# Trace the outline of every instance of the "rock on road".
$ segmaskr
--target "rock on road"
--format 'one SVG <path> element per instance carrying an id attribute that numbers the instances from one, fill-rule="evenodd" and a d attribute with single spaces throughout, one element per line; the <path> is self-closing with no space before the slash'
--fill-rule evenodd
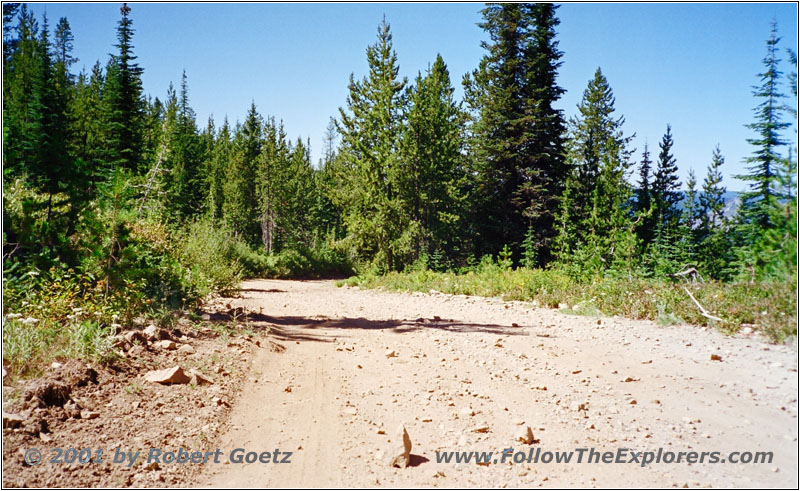
<path id="1" fill-rule="evenodd" d="M 218 448 L 292 452 L 290 464 L 225 464 L 205 466 L 205 473 L 186 485 L 234 487 L 665 487 L 677 486 L 750 487 L 798 487 L 797 353 L 792 347 L 771 345 L 757 338 L 731 337 L 696 326 L 659 327 L 652 322 L 568 315 L 518 302 L 441 294 L 393 293 L 336 287 L 331 281 L 252 280 L 243 283 L 240 296 L 224 301 L 253 313 L 253 328 L 270 327 L 268 338 L 286 348 L 282 351 L 265 342 L 253 361 L 253 371 L 234 403 L 228 431 L 218 439 Z M 659 463 L 641 467 L 636 464 L 499 463 L 505 448 L 528 453 L 531 448 L 555 452 L 589 447 L 601 452 L 627 448 L 637 451 L 704 452 L 773 452 L 772 464 Z M 437 463 L 436 451 L 494 452 L 499 462 L 488 465 Z M 403 423 L 412 442 L 409 468 L 392 468 L 387 463 Z M 524 442 L 529 425 L 535 440 L 531 445 Z"/>

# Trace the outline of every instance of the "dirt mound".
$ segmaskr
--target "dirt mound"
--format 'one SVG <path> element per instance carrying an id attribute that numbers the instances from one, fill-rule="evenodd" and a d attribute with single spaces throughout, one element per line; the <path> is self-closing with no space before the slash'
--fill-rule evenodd
<path id="1" fill-rule="evenodd" d="M 16 385 L 12 382 L 4 386 L 3 470 L 2 483 L 4 487 L 169 487 L 188 481 L 196 469 L 185 465 L 154 467 L 145 466 L 143 456 L 151 448 L 213 448 L 216 435 L 225 428 L 230 404 L 258 342 L 250 342 L 233 332 L 223 338 L 208 328 L 198 332 L 171 330 L 173 337 L 191 350 L 167 350 L 145 345 L 136 345 L 112 364 L 93 367 L 81 361 L 56 362 L 47 369 L 43 378 Z M 213 381 L 206 377 L 192 384 L 166 386 L 146 381 L 143 376 L 149 370 L 180 365 L 191 373 L 217 373 Z M 56 454 L 56 448 L 92 449 L 94 457 L 100 449 L 106 450 L 102 463 L 80 464 L 57 464 L 49 462 Z M 113 464 L 110 457 L 116 448 L 141 453 L 133 466 Z M 24 461 L 24 451 L 31 448 L 39 449 L 45 460 L 33 468 Z"/>
<path id="2" fill-rule="evenodd" d="M 54 374 L 55 378 L 64 382 L 71 388 L 87 386 L 89 383 L 98 384 L 98 374 L 96 370 L 89 366 L 78 360 L 69 360 L 58 369 Z"/>
<path id="3" fill-rule="evenodd" d="M 45 379 L 43 380 L 35 380 L 29 383 L 24 392 L 23 397 L 26 407 L 44 408 L 49 407 L 63 407 L 70 399 L 71 391 L 71 387 L 61 381 Z"/>

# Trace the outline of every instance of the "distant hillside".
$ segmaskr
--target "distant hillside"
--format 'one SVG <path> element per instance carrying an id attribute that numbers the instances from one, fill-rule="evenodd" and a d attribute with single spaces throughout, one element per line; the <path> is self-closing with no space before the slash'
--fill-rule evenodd
<path id="1" fill-rule="evenodd" d="M 740 192 L 729 191 L 723 194 L 725 202 L 724 216 L 729 218 L 733 216 L 736 212 L 741 204 Z"/>
<path id="2" fill-rule="evenodd" d="M 728 218 L 734 216 L 739 207 L 741 203 L 741 197 L 740 199 L 741 192 L 727 191 L 722 195 L 725 201 L 724 216 Z M 686 195 L 684 191 L 681 191 L 681 200 L 679 204 L 683 210 L 683 204 L 685 200 Z"/>

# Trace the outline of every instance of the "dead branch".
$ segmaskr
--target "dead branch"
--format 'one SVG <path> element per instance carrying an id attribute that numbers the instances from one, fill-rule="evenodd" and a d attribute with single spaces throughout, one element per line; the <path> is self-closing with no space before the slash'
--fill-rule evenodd
<path id="1" fill-rule="evenodd" d="M 156 164 L 153 169 L 151 177 L 148 183 L 146 191 L 139 208 L 137 214 L 141 215 L 142 210 L 147 200 L 156 178 L 166 150 L 166 146 L 162 146 L 161 151 L 157 160 Z"/>
<path id="2" fill-rule="evenodd" d="M 725 322 L 724 320 L 718 317 L 712 315 L 708 313 L 685 286 L 681 287 L 684 289 L 691 299 L 700 310 L 702 315 L 707 318 L 721 322 Z"/>
<path id="3" fill-rule="evenodd" d="M 686 280 L 688 284 L 690 276 L 692 279 L 692 283 L 696 282 L 698 277 L 700 280 L 700 282 L 704 283 L 704 280 L 698 271 L 693 267 L 688 267 L 687 269 L 681 272 L 676 273 L 667 275 L 675 278 L 682 277 Z"/>

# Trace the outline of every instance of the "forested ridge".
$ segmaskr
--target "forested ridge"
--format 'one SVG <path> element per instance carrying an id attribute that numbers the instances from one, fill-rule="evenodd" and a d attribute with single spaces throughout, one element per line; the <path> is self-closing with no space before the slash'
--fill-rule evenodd
<path id="1" fill-rule="evenodd" d="M 302 277 L 358 274 L 363 284 L 379 283 L 381 274 L 399 288 L 421 288 L 450 277 L 439 289 L 465 292 L 457 283 L 483 277 L 478 293 L 497 295 L 512 292 L 521 299 L 546 297 L 547 304 L 560 305 L 559 295 L 596 299 L 595 310 L 658 319 L 679 314 L 675 302 L 687 304 L 679 319 L 710 323 L 708 316 L 690 317 L 697 300 L 682 293 L 684 279 L 702 280 L 708 289 L 694 293 L 706 309 L 726 318 L 724 328 L 735 332 L 743 322 L 767 329 L 774 340 L 796 334 L 797 222 L 796 53 L 781 47 L 776 24 L 769 30 L 762 72 L 754 76 L 752 134 L 748 173 L 737 177 L 749 185 L 735 216 L 725 215 L 724 150 L 709 141 L 708 168 L 701 177 L 691 173 L 682 193 L 669 122 L 657 147 L 632 148 L 633 130 L 615 109 L 616 94 L 601 68 L 597 67 L 572 118 L 555 107 L 565 91 L 560 85 L 557 4 L 490 4 L 481 10 L 487 39 L 479 66 L 463 77 L 464 99 L 458 101 L 446 62 L 439 55 L 411 80 L 401 78 L 389 23 L 384 19 L 366 53 L 368 73 L 351 75 L 346 100 L 330 121 L 320 162 L 311 163 L 310 142 L 287 135 L 279 116 L 263 115 L 254 100 L 243 121 L 198 121 L 191 105 L 190 79 L 186 73 L 162 98 L 144 93 L 135 48 L 134 11 L 122 4 L 113 56 L 74 74 L 73 36 L 68 19 L 37 19 L 25 4 L 3 3 L 3 171 L 4 355 L 20 372 L 28 363 L 59 354 L 83 357 L 109 357 L 108 337 L 140 316 L 167 317 L 172 308 L 190 308 L 208 293 L 235 288 L 241 277 Z M 680 293 L 630 312 L 621 306 L 637 286 L 645 290 L 661 283 Z M 783 74 L 778 67 L 783 55 L 790 59 L 793 73 Z"/>

